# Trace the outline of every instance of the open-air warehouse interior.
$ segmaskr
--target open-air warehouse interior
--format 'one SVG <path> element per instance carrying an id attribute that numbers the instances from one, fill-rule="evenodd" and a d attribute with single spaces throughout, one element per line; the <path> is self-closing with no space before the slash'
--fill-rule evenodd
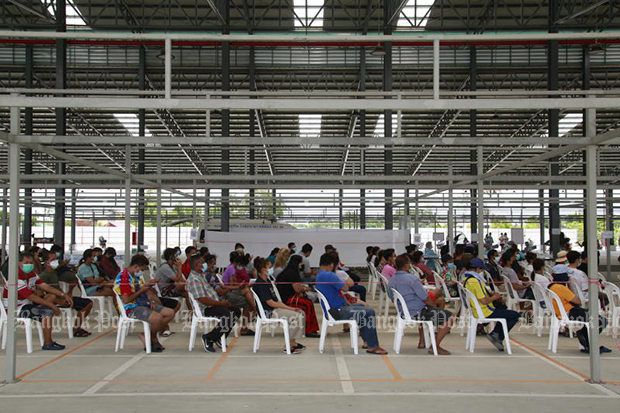
<path id="1" fill-rule="evenodd" d="M 48 249 L 54 242 L 74 257 L 106 241 L 128 265 L 131 256 L 141 252 L 152 260 L 152 273 L 166 261 L 161 257 L 167 247 L 205 245 L 218 254 L 218 266 L 226 266 L 233 242 L 242 242 L 253 256 L 263 256 L 291 241 L 313 240 L 312 267 L 318 267 L 324 244 L 334 244 L 368 286 L 381 282 L 364 263 L 366 245 L 397 248 L 432 241 L 434 251 L 460 234 L 472 242 L 506 233 L 524 250 L 526 240 L 547 262 L 549 272 L 568 235 L 573 249 L 601 259 L 588 261 L 589 294 L 598 295 L 602 285 L 596 274 L 618 285 L 615 221 L 620 177 L 620 1 L 353 0 L 178 1 L 0 0 L 0 189 L 2 193 L 2 262 L 18 262 L 18 252 L 36 243 Z M 610 292 L 611 302 L 592 300 L 581 306 L 591 313 L 605 313 L 611 326 L 590 342 L 612 348 L 612 355 L 580 354 L 574 338 L 561 338 L 557 354 L 547 349 L 548 328 L 541 337 L 533 333 L 525 315 L 512 333 L 514 355 L 500 354 L 480 336 L 474 355 L 464 349 L 464 339 L 455 327 L 445 341 L 453 356 L 435 358 L 412 348 L 408 331 L 400 354 L 392 352 L 394 326 L 385 324 L 377 331 L 389 356 L 350 355 L 347 336 L 332 327 L 323 354 L 313 338 L 304 338 L 305 352 L 291 360 L 281 353 L 282 331 L 263 339 L 259 353 L 252 353 L 252 337 L 230 338 L 228 352 L 212 355 L 186 351 L 189 317 L 175 321 L 165 354 L 146 355 L 131 333 L 125 349 L 113 352 L 116 325 L 98 329 L 90 339 L 71 338 L 64 353 L 26 352 L 23 329 L 8 329 L 7 352 L 0 355 L 7 383 L 0 387 L 0 403 L 43 406 L 49 396 L 68 409 L 77 397 L 101 398 L 101 409 L 131 402 L 129 395 L 143 393 L 144 406 L 205 405 L 265 410 L 274 404 L 304 409 L 352 406 L 364 410 L 392 403 L 397 407 L 430 406 L 439 396 L 442 409 L 463 407 L 464 400 L 501 398 L 510 409 L 538 408 L 543 399 L 552 410 L 611 407 L 620 396 L 619 347 L 611 325 L 620 316 L 620 296 Z M 7 297 L 9 326 L 14 320 L 18 266 L 9 266 Z M 374 296 L 366 301 L 380 313 L 388 299 L 377 303 Z M 174 356 L 169 376 L 156 369 L 169 365 L 168 355 Z M 485 259 L 484 244 L 477 242 L 474 253 Z M 82 373 L 79 362 L 88 360 L 89 375 Z M 384 317 L 399 318 L 393 304 Z M 491 364 L 498 370 L 489 376 L 482 366 Z M 256 233 L 259 226 L 278 228 Z"/>

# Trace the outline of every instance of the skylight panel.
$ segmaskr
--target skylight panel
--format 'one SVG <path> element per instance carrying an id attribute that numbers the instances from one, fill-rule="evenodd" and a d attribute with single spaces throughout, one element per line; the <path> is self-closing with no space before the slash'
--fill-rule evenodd
<path id="1" fill-rule="evenodd" d="M 424 28 L 428 22 L 428 18 L 430 14 L 430 10 L 435 2 L 435 0 L 409 0 L 401 12 L 399 18 L 397 26 L 399 28 L 406 28 L 410 29 L 417 28 Z"/>
<path id="2" fill-rule="evenodd" d="M 384 118 L 384 114 L 380 114 L 373 133 L 373 137 L 385 137 L 385 132 L 384 128 L 385 124 Z M 398 125 L 398 114 L 392 114 L 392 136 L 396 136 L 397 129 Z M 384 148 L 384 145 L 370 145 L 369 148 Z"/>
<path id="3" fill-rule="evenodd" d="M 323 28 L 324 0 L 294 0 L 293 3 L 295 16 L 294 21 L 296 29 L 317 28 Z"/>
<path id="4" fill-rule="evenodd" d="M 301 114 L 298 116 L 299 128 L 299 135 L 301 138 L 308 137 L 320 137 L 321 131 L 322 114 Z M 320 146 L 317 144 L 312 144 L 310 145 L 303 145 L 304 147 L 311 148 L 317 148 Z"/>
<path id="5" fill-rule="evenodd" d="M 72 0 L 67 0 L 66 5 L 66 26 L 87 26 L 87 24 L 80 13 Z M 55 2 L 48 5 L 47 9 L 49 13 L 55 16 L 56 14 L 55 7 Z"/>
<path id="6" fill-rule="evenodd" d="M 139 120 L 136 114 L 126 114 L 120 113 L 118 114 L 114 114 L 115 118 L 126 128 L 130 135 L 135 137 L 139 136 Z M 149 130 L 145 127 L 145 136 L 150 137 L 152 135 Z"/>

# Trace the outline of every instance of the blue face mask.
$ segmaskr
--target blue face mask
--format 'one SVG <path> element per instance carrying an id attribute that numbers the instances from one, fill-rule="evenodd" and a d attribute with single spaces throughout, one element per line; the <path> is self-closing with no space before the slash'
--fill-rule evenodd
<path id="1" fill-rule="evenodd" d="M 56 255 L 56 257 L 60 258 L 62 254 L 59 252 L 57 252 Z"/>
<path id="2" fill-rule="evenodd" d="M 135 278 L 140 278 L 144 275 L 143 271 L 139 271 L 133 274 L 134 279 Z"/>
<path id="3" fill-rule="evenodd" d="M 291 252 L 294 253 L 296 253 L 297 249 L 295 248 L 291 248 Z"/>
<path id="4" fill-rule="evenodd" d="M 203 263 L 202 268 L 203 272 L 207 272 L 208 268 L 208 265 L 205 263 Z"/>
<path id="5" fill-rule="evenodd" d="M 455 264 L 453 263 L 449 263 L 447 266 L 447 268 L 451 269 L 455 268 Z"/>
<path id="6" fill-rule="evenodd" d="M 182 255 L 181 254 L 181 251 L 177 251 L 176 254 L 178 256 Z"/>
<path id="7" fill-rule="evenodd" d="M 273 268 L 269 268 L 268 272 L 267 270 L 267 275 L 269 276 L 273 276 L 274 270 Z"/>

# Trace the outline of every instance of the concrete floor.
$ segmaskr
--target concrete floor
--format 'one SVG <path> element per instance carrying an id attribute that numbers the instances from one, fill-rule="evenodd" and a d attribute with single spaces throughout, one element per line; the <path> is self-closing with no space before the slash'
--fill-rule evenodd
<path id="1" fill-rule="evenodd" d="M 19 348 L 18 367 L 19 383 L 0 385 L 0 407 L 7 412 L 14 408 L 28 411 L 49 410 L 50 403 L 56 411 L 132 411 L 205 410 L 212 408 L 221 411 L 277 411 L 289 408 L 303 411 L 327 409 L 379 411 L 389 405 L 391 410 L 427 409 L 435 411 L 479 411 L 495 403 L 500 411 L 574 411 L 616 409 L 620 400 L 620 352 L 616 341 L 603 333 L 601 342 L 615 351 L 602 357 L 602 369 L 605 386 L 586 383 L 589 372 L 589 357 L 579 352 L 576 339 L 560 337 L 557 355 L 547 350 L 547 334 L 537 338 L 527 326 L 516 326 L 512 333 L 513 355 L 500 353 L 483 337 L 477 337 L 475 354 L 464 350 L 464 339 L 455 328 L 443 343 L 454 355 L 436 358 L 417 348 L 417 330 L 407 330 L 399 356 L 392 351 L 393 335 L 387 328 L 380 330 L 380 343 L 391 353 L 387 356 L 368 355 L 361 348 L 358 356 L 353 355 L 348 336 L 335 328 L 331 329 L 324 354 L 318 354 L 318 339 L 300 339 L 308 348 L 303 354 L 288 356 L 282 353 L 283 337 L 279 330 L 274 337 L 264 333 L 259 353 L 252 354 L 252 337 L 230 338 L 229 353 L 206 354 L 202 349 L 198 339 L 194 352 L 187 352 L 189 329 L 180 322 L 172 326 L 176 334 L 162 341 L 167 349 L 163 354 L 146 355 L 134 332 L 129 336 L 124 350 L 114 353 L 115 329 L 109 329 L 86 338 L 67 339 L 65 334 L 57 333 L 54 340 L 67 345 L 67 350 L 53 353 L 36 350 L 30 355 L 26 354 L 23 331 L 18 331 Z M 0 352 L 0 372 L 4 373 L 4 354 Z"/>

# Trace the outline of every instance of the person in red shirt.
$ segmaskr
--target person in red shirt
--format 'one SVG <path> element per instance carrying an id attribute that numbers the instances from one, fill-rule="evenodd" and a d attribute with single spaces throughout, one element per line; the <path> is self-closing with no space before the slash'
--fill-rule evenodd
<path id="1" fill-rule="evenodd" d="M 182 266 L 182 272 L 186 280 L 188 278 L 191 271 L 190 262 L 189 264 L 189 259 L 192 255 L 196 254 L 197 250 L 196 248 L 192 246 L 188 246 L 185 250 L 186 259 Z"/>
<path id="2" fill-rule="evenodd" d="M 32 253 L 28 252 L 24 252 L 19 255 L 18 269 L 17 296 L 17 316 L 20 318 L 28 318 L 40 321 L 42 325 L 44 340 L 43 350 L 64 350 L 65 346 L 59 344 L 52 340 L 52 317 L 60 315 L 60 309 L 54 304 L 54 300 L 47 300 L 35 294 L 35 290 L 39 289 L 54 296 L 62 297 L 69 307 L 73 306 L 73 301 L 71 296 L 49 285 L 39 278 L 35 272 L 34 257 Z M 2 303 L 6 308 L 8 305 L 8 287 L 6 283 L 3 288 Z"/>
<path id="3" fill-rule="evenodd" d="M 100 267 L 104 271 L 106 279 L 113 281 L 120 272 L 121 270 L 115 259 L 116 254 L 116 250 L 112 247 L 108 247 L 104 252 L 101 261 Z"/>

